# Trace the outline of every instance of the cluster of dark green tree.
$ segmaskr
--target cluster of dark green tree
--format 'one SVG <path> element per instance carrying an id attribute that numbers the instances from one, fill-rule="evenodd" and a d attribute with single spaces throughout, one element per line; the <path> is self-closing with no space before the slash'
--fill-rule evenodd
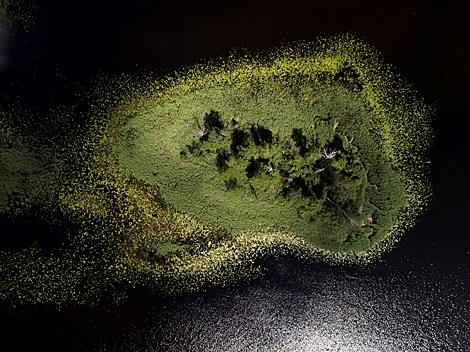
<path id="1" fill-rule="evenodd" d="M 249 196 L 263 201 L 291 206 L 297 210 L 300 218 L 306 221 L 316 223 L 322 235 L 322 244 L 331 249 L 364 249 L 370 246 L 370 241 L 377 210 L 390 208 L 383 203 L 391 200 L 389 196 L 382 200 L 376 184 L 380 183 L 376 174 L 371 183 L 368 179 L 371 169 L 375 175 L 382 165 L 383 160 L 367 158 L 366 165 L 362 161 L 357 148 L 342 133 L 337 131 L 337 123 L 330 119 L 321 119 L 308 128 L 292 128 L 290 135 L 282 136 L 278 131 L 234 117 L 224 119 L 219 112 L 212 110 L 204 115 L 203 121 L 196 121 L 197 127 L 193 140 L 182 148 L 180 154 L 182 158 L 209 161 L 215 165 L 228 193 L 241 197 Z M 318 242 L 318 236 L 313 242 Z"/>

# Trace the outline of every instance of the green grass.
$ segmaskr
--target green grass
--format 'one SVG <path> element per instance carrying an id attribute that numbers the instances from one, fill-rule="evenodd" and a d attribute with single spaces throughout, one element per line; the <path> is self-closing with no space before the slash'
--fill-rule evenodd
<path id="1" fill-rule="evenodd" d="M 399 209 L 404 206 L 404 192 L 399 182 L 399 177 L 378 149 L 372 136 L 364 128 L 372 113 L 359 93 L 336 82 L 297 85 L 293 88 L 284 82 L 267 82 L 257 91 L 235 87 L 213 87 L 177 97 L 130 119 L 121 129 L 116 149 L 120 164 L 137 178 L 159 186 L 163 197 L 179 211 L 194 214 L 200 221 L 216 227 L 221 226 L 234 233 L 275 225 L 292 231 L 313 245 L 329 250 L 366 250 L 392 226 Z M 242 131 L 253 126 L 263 126 L 277 137 L 273 143 L 258 146 L 250 139 L 246 147 L 238 146 L 241 151 L 238 156 L 231 155 L 223 172 L 216 164 L 217 149 L 229 151 L 233 133 L 226 127 L 230 124 Z M 272 161 L 276 171 L 282 168 L 304 179 L 320 177 L 318 197 L 310 196 L 298 190 L 289 190 L 288 195 L 281 195 L 280 188 L 287 185 L 278 171 L 269 172 L 266 164 L 258 168 L 258 175 L 248 180 L 244 172 L 254 156 Z M 201 143 L 196 134 L 211 111 L 218 113 L 224 128 L 208 132 L 208 140 Z M 303 131 L 310 143 L 306 157 L 301 157 L 291 135 L 295 129 Z M 331 161 L 322 160 L 321 149 L 331 145 L 335 146 L 341 152 Z M 308 163 L 322 166 L 325 170 L 315 175 Z M 368 218 L 381 219 L 381 223 L 365 224 Z M 335 206 L 324 200 L 327 194 L 340 206 Z M 282 154 L 283 148 L 293 156 L 290 162 Z M 349 220 L 344 218 L 345 213 L 357 223 L 364 226 L 353 226 Z M 381 197 L 389 201 L 385 210 L 381 206 Z M 189 146 L 195 145 L 199 151 L 191 153 Z M 350 144 L 347 138 L 355 138 Z"/>

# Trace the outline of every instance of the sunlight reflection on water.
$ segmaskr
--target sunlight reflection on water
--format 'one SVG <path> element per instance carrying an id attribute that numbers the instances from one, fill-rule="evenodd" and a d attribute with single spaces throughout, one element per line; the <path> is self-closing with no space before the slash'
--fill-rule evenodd
<path id="1" fill-rule="evenodd" d="M 444 294 L 437 280 L 433 282 L 407 272 L 380 273 L 367 270 L 321 266 L 301 266 L 279 262 L 272 271 L 276 274 L 264 277 L 256 283 L 237 290 L 212 292 L 184 298 L 174 305 L 164 309 L 155 309 L 148 321 L 147 329 L 128 339 L 126 346 L 129 350 L 168 351 L 466 351 L 462 337 L 469 334 L 468 322 L 469 312 L 458 312 L 452 317 L 445 316 L 453 299 L 461 299 Z"/>

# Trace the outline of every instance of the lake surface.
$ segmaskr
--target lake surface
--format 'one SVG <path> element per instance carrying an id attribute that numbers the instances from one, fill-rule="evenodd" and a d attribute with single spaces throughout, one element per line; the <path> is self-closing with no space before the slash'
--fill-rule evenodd
<path id="1" fill-rule="evenodd" d="M 222 3 L 202 6 L 180 2 L 168 13 L 141 0 L 136 11 L 132 2 L 120 9 L 110 1 L 95 11 L 95 1 L 74 6 L 62 4 L 43 5 L 45 10 L 37 15 L 37 32 L 15 38 L 17 46 L 10 59 L 11 68 L 2 66 L 2 93 L 23 96 L 22 102 L 46 109 L 54 105 L 74 103 L 74 94 L 100 71 L 111 74 L 134 67 L 137 62 L 150 69 L 159 68 L 170 71 L 205 57 L 218 56 L 235 47 L 268 48 L 284 40 L 313 39 L 321 33 L 328 35 L 352 30 L 387 54 L 387 58 L 412 80 L 428 101 L 438 100 L 437 142 L 430 155 L 433 166 L 434 201 L 414 228 L 407 232 L 397 247 L 378 262 L 364 269 L 302 263 L 293 258 L 267 259 L 258 264 L 266 267 L 266 276 L 226 289 L 213 289 L 207 292 L 183 297 L 164 298 L 151 295 L 142 288 L 129 291 L 130 297 L 121 307 L 104 303 L 96 308 L 70 307 L 59 311 L 47 306 L 0 311 L 0 350 L 5 351 L 302 351 L 417 351 L 470 352 L 470 153 L 468 141 L 470 106 L 468 99 L 470 92 L 468 9 L 462 2 L 423 5 L 410 1 L 404 9 L 399 1 L 389 9 L 362 4 L 361 16 L 352 16 L 346 1 L 334 10 L 325 4 L 308 11 L 302 7 L 291 6 L 287 17 L 284 7 L 274 2 L 271 10 L 260 16 L 264 8 L 260 3 L 228 10 Z M 315 21 L 303 14 L 317 13 Z"/>
<path id="2" fill-rule="evenodd" d="M 126 351 L 431 351 L 470 351 L 469 247 L 467 208 L 464 202 L 467 193 L 463 192 L 466 174 L 462 164 L 449 161 L 450 150 L 444 146 L 449 141 L 444 135 L 452 130 L 443 126 L 440 130 L 442 140 L 434 148 L 433 162 L 436 172 L 434 177 L 435 191 L 434 203 L 413 230 L 409 231 L 395 249 L 376 263 L 365 268 L 331 266 L 320 263 L 307 264 L 290 257 L 263 259 L 258 264 L 266 268 L 265 275 L 253 281 L 226 289 L 218 288 L 194 295 L 165 298 L 151 295 L 143 289 L 129 290 L 129 300 L 121 306 L 103 305 L 93 308 L 67 308 L 59 312 L 51 308 L 44 307 L 16 312 L 16 316 L 2 316 L 10 322 L 3 327 L 1 343 L 10 343 L 27 348 L 33 346 L 57 350 Z"/>

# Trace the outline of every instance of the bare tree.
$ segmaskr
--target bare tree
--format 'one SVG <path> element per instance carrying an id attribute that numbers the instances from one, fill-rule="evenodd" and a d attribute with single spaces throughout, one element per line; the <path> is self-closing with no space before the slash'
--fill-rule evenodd
<path id="1" fill-rule="evenodd" d="M 268 168 L 268 173 L 271 173 L 275 171 L 275 170 L 272 166 L 268 166 L 266 165 L 267 170 Z"/>
<path id="2" fill-rule="evenodd" d="M 329 160 L 334 159 L 335 155 L 339 152 L 334 149 L 332 150 L 329 148 L 323 148 L 322 153 L 323 158 Z"/>
<path id="3" fill-rule="evenodd" d="M 336 207 L 338 208 L 342 216 L 346 218 L 350 221 L 351 225 L 355 226 L 356 228 L 360 228 L 359 227 L 356 221 L 353 219 L 342 209 L 335 203 L 330 199 L 331 198 L 326 197 L 325 198 Z"/>
<path id="4" fill-rule="evenodd" d="M 207 135 L 208 133 L 208 132 L 205 127 L 204 125 L 199 127 L 196 133 L 196 137 L 199 139 L 201 139 Z"/>
<path id="5" fill-rule="evenodd" d="M 288 176 L 290 177 L 286 177 L 284 178 L 287 182 L 288 183 L 292 183 L 293 181 L 296 177 L 295 173 L 293 173 Z"/>

